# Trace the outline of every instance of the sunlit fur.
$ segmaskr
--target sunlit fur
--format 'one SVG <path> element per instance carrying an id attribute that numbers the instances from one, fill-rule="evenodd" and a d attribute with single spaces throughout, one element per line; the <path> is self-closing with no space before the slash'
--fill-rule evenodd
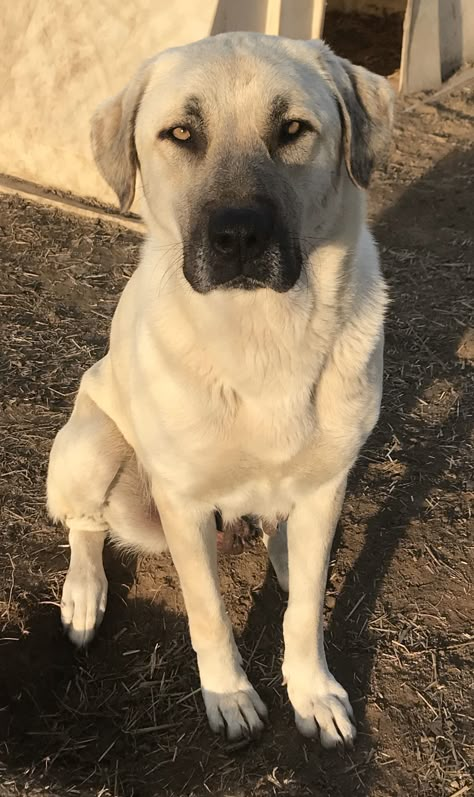
<path id="1" fill-rule="evenodd" d="M 100 107 L 93 121 L 93 145 L 98 165 L 126 208 L 132 201 L 138 167 L 143 213 L 149 230 L 137 270 L 125 288 L 113 318 L 109 352 L 84 375 L 71 419 L 57 436 L 51 455 L 48 483 L 49 512 L 70 528 L 71 564 L 63 594 L 63 620 L 76 644 L 87 644 L 105 609 L 106 583 L 100 554 L 107 531 L 123 545 L 159 552 L 168 545 L 181 579 L 209 722 L 215 731 L 225 727 L 230 738 L 260 731 L 266 710 L 244 674 L 217 588 L 214 510 L 218 507 L 226 523 L 244 514 L 286 518 L 275 541 L 265 540 L 281 586 L 291 590 L 284 626 L 285 646 L 284 674 L 299 730 L 309 736 L 319 731 L 324 746 L 353 742 L 354 733 L 347 694 L 328 672 L 322 639 L 322 605 L 330 548 L 348 473 L 378 417 L 382 385 L 383 320 L 386 298 L 375 243 L 366 226 L 365 187 L 389 134 L 392 97 L 384 80 L 337 58 L 320 42 L 301 42 L 249 34 L 228 34 L 164 53 L 146 64 L 123 92 Z M 183 255 L 207 268 L 206 253 L 188 238 L 192 224 L 209 202 L 244 201 L 254 185 L 263 186 L 281 210 L 281 217 L 303 254 L 303 269 L 295 286 L 288 292 L 221 290 L 198 294 L 183 276 Z M 205 150 L 194 154 L 159 136 L 161 130 L 186 124 L 184 107 L 189 96 L 198 98 L 206 127 Z M 269 121 L 273 97 L 284 94 L 288 101 L 288 118 L 309 120 L 314 130 L 282 149 L 270 146 Z"/>

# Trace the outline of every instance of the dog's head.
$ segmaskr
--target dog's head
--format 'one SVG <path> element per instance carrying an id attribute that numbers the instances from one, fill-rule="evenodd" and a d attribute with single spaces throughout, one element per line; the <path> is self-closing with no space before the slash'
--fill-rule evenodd
<path id="1" fill-rule="evenodd" d="M 359 190 L 367 188 L 372 171 L 385 152 L 392 120 L 392 92 L 384 79 L 335 56 L 322 41 L 303 42 L 254 34 L 225 34 L 168 51 L 145 63 L 123 92 L 99 106 L 92 123 L 92 147 L 100 171 L 117 194 L 123 211 L 129 210 L 134 197 L 136 173 L 139 169 L 149 219 L 166 243 L 180 243 L 184 275 L 194 289 L 202 294 L 217 288 L 255 289 L 261 287 L 283 292 L 292 288 L 300 277 L 306 253 L 327 237 L 333 202 L 349 179 Z"/>

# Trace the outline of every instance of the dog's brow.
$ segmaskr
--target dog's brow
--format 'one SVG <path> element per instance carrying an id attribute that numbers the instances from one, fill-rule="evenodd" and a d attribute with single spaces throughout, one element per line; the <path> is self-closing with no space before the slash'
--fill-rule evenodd
<path id="1" fill-rule="evenodd" d="M 272 100 L 269 118 L 269 122 L 271 129 L 277 126 L 282 120 L 288 112 L 290 105 L 289 99 L 284 95 L 276 95 Z"/>
<path id="2" fill-rule="evenodd" d="M 194 119 L 200 126 L 204 126 L 204 118 L 202 110 L 201 105 L 198 98 L 194 96 L 190 96 L 186 101 L 184 109 L 187 117 Z"/>

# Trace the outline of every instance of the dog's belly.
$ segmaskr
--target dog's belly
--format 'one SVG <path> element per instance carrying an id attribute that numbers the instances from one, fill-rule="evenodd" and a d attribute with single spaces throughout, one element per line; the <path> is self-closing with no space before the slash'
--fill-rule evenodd
<path id="1" fill-rule="evenodd" d="M 244 515 L 256 515 L 272 522 L 276 521 L 278 517 L 285 517 L 289 515 L 298 493 L 298 486 L 295 479 L 287 478 L 279 482 L 273 483 L 269 480 L 255 480 L 241 485 L 218 498 L 217 504 L 222 515 L 224 522 L 230 522 Z"/>

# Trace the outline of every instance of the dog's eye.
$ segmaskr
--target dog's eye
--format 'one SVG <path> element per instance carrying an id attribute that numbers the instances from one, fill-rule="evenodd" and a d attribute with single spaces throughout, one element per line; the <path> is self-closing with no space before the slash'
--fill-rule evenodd
<path id="1" fill-rule="evenodd" d="M 303 133 L 307 127 L 304 122 L 297 120 L 288 120 L 281 125 L 280 132 L 280 143 L 284 144 L 289 143 L 296 140 Z"/>
<path id="2" fill-rule="evenodd" d="M 190 128 L 183 125 L 177 125 L 172 127 L 161 130 L 158 134 L 159 139 L 171 141 L 181 146 L 190 147 L 196 143 L 196 137 Z"/>
<path id="3" fill-rule="evenodd" d="M 173 128 L 170 131 L 171 137 L 180 142 L 188 142 L 191 138 L 191 133 L 189 129 L 185 127 L 180 126 Z"/>
<path id="4" fill-rule="evenodd" d="M 289 122 L 286 124 L 286 134 L 290 136 L 294 136 L 298 134 L 301 130 L 301 124 L 298 120 L 294 120 Z"/>

